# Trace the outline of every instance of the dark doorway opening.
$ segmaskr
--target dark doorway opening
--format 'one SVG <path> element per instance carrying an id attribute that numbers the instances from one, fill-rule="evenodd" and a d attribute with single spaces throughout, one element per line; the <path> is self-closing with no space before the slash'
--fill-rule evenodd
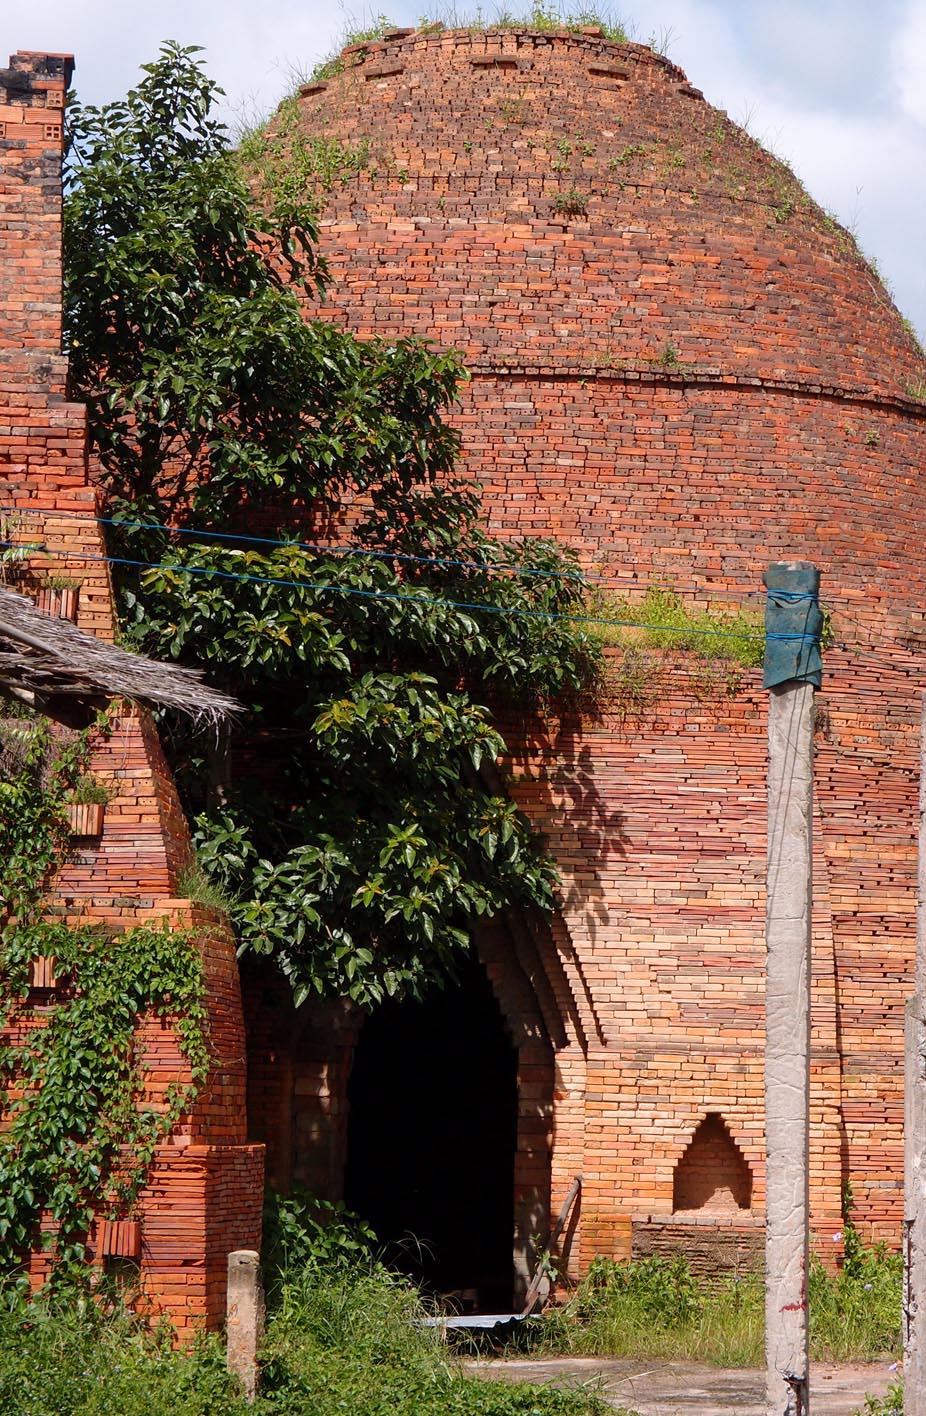
<path id="1" fill-rule="evenodd" d="M 385 1002 L 364 1024 L 358 1041 L 348 1091 L 349 1108 L 345 1203 L 368 1221 L 388 1248 L 388 1258 L 434 1292 L 453 1295 L 464 1309 L 487 1312 L 508 1310 L 512 1301 L 513 1183 L 517 1127 L 517 1054 L 507 1035 L 491 986 L 478 960 L 468 960 L 458 982 L 431 992 L 424 1001 Z"/>

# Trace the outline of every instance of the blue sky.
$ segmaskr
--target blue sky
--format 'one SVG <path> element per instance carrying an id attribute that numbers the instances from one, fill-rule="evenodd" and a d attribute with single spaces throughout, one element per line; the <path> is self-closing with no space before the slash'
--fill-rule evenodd
<path id="1" fill-rule="evenodd" d="M 901 308 L 922 338 L 926 330 L 926 259 L 922 250 L 926 211 L 926 0 L 731 0 L 628 0 L 613 11 L 643 42 L 654 36 L 668 41 L 667 52 L 709 99 L 792 165 L 815 198 L 855 232 L 866 254 L 874 258 Z M 209 68 L 228 93 L 228 120 L 268 112 L 292 84 L 292 73 L 306 70 L 335 44 L 345 28 L 369 18 L 370 10 L 299 0 L 167 0 L 148 6 L 127 0 L 31 0 L 28 5 L 0 8 L 0 63 L 16 48 L 75 52 L 78 63 L 75 83 L 84 101 L 103 102 L 120 95 L 136 80 L 138 65 L 154 56 L 163 38 L 204 45 Z M 382 3 L 396 23 L 415 23 L 426 6 L 423 0 Z M 493 4 L 485 3 L 482 12 L 491 19 Z"/>

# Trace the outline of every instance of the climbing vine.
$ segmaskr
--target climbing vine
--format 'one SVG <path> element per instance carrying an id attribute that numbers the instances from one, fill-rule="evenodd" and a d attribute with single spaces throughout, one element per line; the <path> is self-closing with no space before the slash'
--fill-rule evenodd
<path id="1" fill-rule="evenodd" d="M 129 1214 L 145 1179 L 157 1145 L 187 1109 L 208 1071 L 203 980 L 199 955 L 190 936 L 163 928 L 137 928 L 116 935 L 110 926 L 74 926 L 47 916 L 46 889 L 67 843 L 66 801 L 85 767 L 92 731 L 107 731 L 103 721 L 62 747 L 45 721 L 19 720 L 4 723 L 0 756 L 0 857 L 4 862 L 0 896 L 0 1108 L 0 1271 L 14 1271 L 37 1244 L 53 1247 L 56 1272 L 67 1272 L 85 1258 L 92 1220 Z M 138 1027 L 145 1015 L 171 1019 L 192 1079 L 154 1099 L 145 1096 L 145 1065 L 138 1052 Z M 53 1008 L 38 1005 L 32 988 L 35 966 L 41 958 L 54 978 Z"/>
<path id="2" fill-rule="evenodd" d="M 5 720 L 0 751 L 0 858 L 4 862 L 0 887 L 0 937 L 5 943 L 10 930 L 33 914 L 41 901 L 44 885 L 64 847 L 67 830 L 64 807 L 68 789 L 73 785 L 85 755 L 85 734 L 53 755 L 51 730 L 49 723 L 22 718 Z"/>

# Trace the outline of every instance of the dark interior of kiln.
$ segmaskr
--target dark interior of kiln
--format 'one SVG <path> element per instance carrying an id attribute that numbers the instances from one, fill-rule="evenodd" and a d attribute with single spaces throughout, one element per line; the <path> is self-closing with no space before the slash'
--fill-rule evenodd
<path id="1" fill-rule="evenodd" d="M 517 1058 L 485 974 L 476 960 L 469 960 L 457 983 L 429 993 L 424 1001 L 387 1002 L 368 1018 L 360 1033 L 348 1088 L 349 1112 L 344 1196 L 347 1204 L 371 1224 L 395 1262 L 433 1291 L 452 1295 L 462 1309 L 488 1311 L 508 1309 L 512 1301 L 513 1179 L 517 1116 Z"/>

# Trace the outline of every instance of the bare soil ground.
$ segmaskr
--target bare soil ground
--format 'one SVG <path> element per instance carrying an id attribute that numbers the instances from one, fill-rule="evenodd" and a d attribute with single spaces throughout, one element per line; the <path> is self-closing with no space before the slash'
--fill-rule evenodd
<path id="1" fill-rule="evenodd" d="M 600 1358 L 551 1358 L 543 1359 L 479 1360 L 466 1364 L 469 1371 L 484 1378 L 589 1387 L 617 1409 L 626 1408 L 643 1416 L 765 1416 L 764 1371 L 753 1369 L 726 1369 L 694 1364 L 671 1364 Z M 811 1371 L 811 1408 L 814 1416 L 850 1416 L 863 1408 L 866 1394 L 882 1397 L 898 1375 L 886 1365 L 815 1365 Z"/>

